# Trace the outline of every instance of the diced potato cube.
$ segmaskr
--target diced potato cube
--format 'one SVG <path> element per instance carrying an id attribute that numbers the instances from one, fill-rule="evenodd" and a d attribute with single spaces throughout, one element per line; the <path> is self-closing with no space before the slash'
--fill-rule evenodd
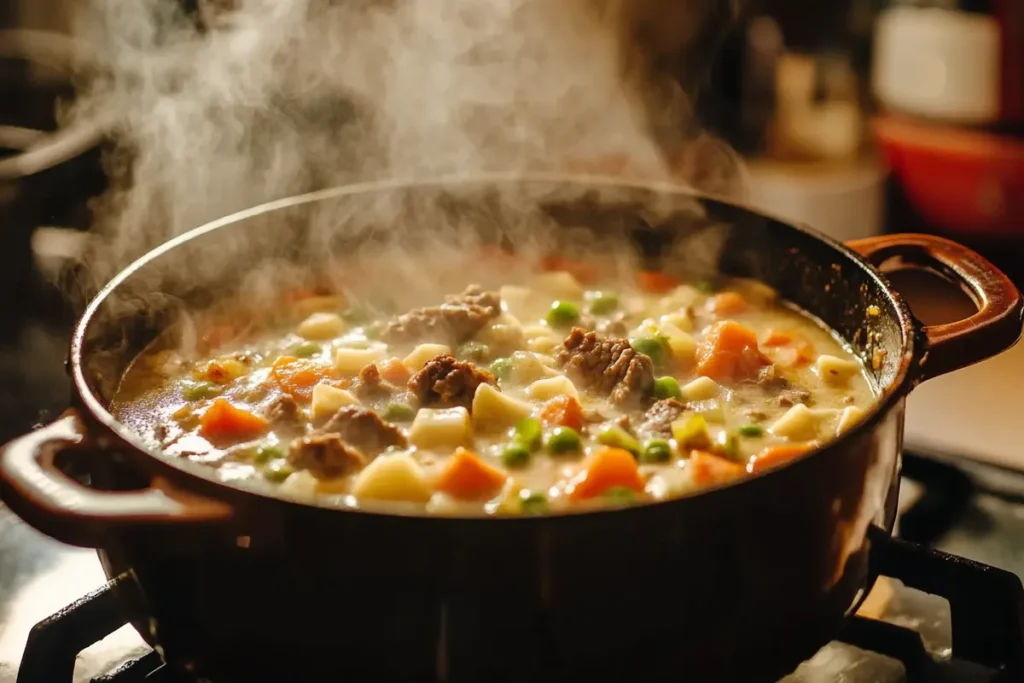
<path id="1" fill-rule="evenodd" d="M 233 358 L 223 358 L 210 361 L 196 370 L 193 375 L 196 379 L 221 384 L 226 384 L 244 375 L 248 372 L 247 366 L 243 363 Z"/>
<path id="2" fill-rule="evenodd" d="M 536 353 L 523 351 L 517 351 L 511 355 L 512 365 L 511 380 L 517 384 L 524 385 L 545 377 L 549 377 L 557 375 L 556 371 L 546 365 L 543 358 Z"/>
<path id="3" fill-rule="evenodd" d="M 851 359 L 844 359 L 824 354 L 819 356 L 815 364 L 815 371 L 821 379 L 828 384 L 835 386 L 845 385 L 852 377 L 860 372 L 861 368 L 860 364 Z"/>
<path id="4" fill-rule="evenodd" d="M 488 513 L 499 514 L 517 515 L 521 513 L 521 504 L 520 493 L 523 489 L 523 485 L 513 477 L 509 477 L 501 491 L 487 506 Z"/>
<path id="5" fill-rule="evenodd" d="M 323 340 L 332 339 L 341 335 L 345 327 L 344 323 L 340 316 L 334 313 L 318 312 L 312 314 L 298 325 L 297 333 L 304 338 L 310 340 Z"/>
<path id="6" fill-rule="evenodd" d="M 371 347 L 366 349 L 344 348 L 335 349 L 334 360 L 334 367 L 341 375 L 352 376 L 357 375 L 362 368 L 371 363 L 382 360 L 386 357 L 385 350 L 379 347 Z"/>
<path id="7" fill-rule="evenodd" d="M 543 354 L 549 354 L 555 350 L 560 345 L 562 340 L 555 336 L 550 336 L 546 337 L 537 337 L 530 340 L 527 344 L 527 348 L 536 353 Z"/>
<path id="8" fill-rule="evenodd" d="M 472 404 L 472 416 L 475 426 L 489 428 L 501 428 L 509 426 L 530 415 L 533 409 L 529 403 L 504 394 L 490 384 L 483 383 L 479 385 L 475 392 Z"/>
<path id="9" fill-rule="evenodd" d="M 689 285 L 680 285 L 669 292 L 659 300 L 658 305 L 659 309 L 666 312 L 679 312 L 688 307 L 693 306 L 701 295 L 701 292 L 694 287 Z"/>
<path id="10" fill-rule="evenodd" d="M 409 439 L 412 444 L 420 448 L 428 449 L 446 447 L 452 448 L 469 443 L 471 436 L 471 424 L 469 412 L 463 407 L 444 409 L 422 409 L 418 411 L 410 428 Z"/>
<path id="11" fill-rule="evenodd" d="M 660 324 L 663 326 L 670 325 L 684 332 L 691 332 L 695 326 L 692 319 L 689 315 L 680 312 L 664 314 L 660 319 Z"/>
<path id="12" fill-rule="evenodd" d="M 791 408 L 771 426 L 770 430 L 774 435 L 797 440 L 808 440 L 817 438 L 821 432 L 823 423 L 835 418 L 838 414 L 838 410 L 830 409 L 821 409 L 813 410 L 802 404 L 797 404 Z"/>
<path id="13" fill-rule="evenodd" d="M 383 455 L 376 458 L 358 474 L 353 484 L 352 491 L 357 498 L 368 500 L 406 501 L 413 502 L 425 502 L 429 500 L 433 492 L 427 477 L 423 470 L 408 453 L 399 453 L 392 455 Z"/>
<path id="14" fill-rule="evenodd" d="M 403 362 L 412 372 L 417 372 L 423 368 L 430 360 L 440 355 L 450 354 L 451 350 L 448 346 L 441 344 L 427 343 L 416 346 Z"/>
<path id="15" fill-rule="evenodd" d="M 535 275 L 532 281 L 532 287 L 556 299 L 581 299 L 585 292 L 584 288 L 572 274 L 566 271 L 552 271 Z"/>
<path id="16" fill-rule="evenodd" d="M 858 407 L 854 406 L 848 406 L 842 412 L 839 419 L 835 436 L 839 436 L 853 428 L 866 415 L 865 411 Z"/>
<path id="17" fill-rule="evenodd" d="M 334 387 L 328 384 L 321 383 L 313 387 L 311 407 L 313 415 L 319 417 L 332 415 L 342 408 L 348 406 L 358 404 L 359 400 L 349 391 Z"/>
<path id="18" fill-rule="evenodd" d="M 682 394 L 684 399 L 690 401 L 702 401 L 712 399 L 718 397 L 721 391 L 721 386 L 711 379 L 707 377 L 701 376 L 686 384 L 682 389 Z"/>
<path id="19" fill-rule="evenodd" d="M 686 364 L 692 363 L 697 350 L 698 344 L 694 338 L 674 325 L 667 323 L 660 324 L 660 333 L 666 337 L 674 359 L 678 362 Z"/>
<path id="20" fill-rule="evenodd" d="M 538 317 L 542 314 L 542 307 L 537 303 L 532 290 L 528 287 L 517 285 L 505 285 L 500 288 L 499 292 L 502 302 L 502 307 L 504 311 L 518 319 L 525 320 Z"/>
<path id="21" fill-rule="evenodd" d="M 559 375 L 552 377 L 538 380 L 533 382 L 527 389 L 527 393 L 531 399 L 543 401 L 559 396 L 564 395 L 570 396 L 574 398 L 578 398 L 579 394 L 577 389 L 571 380 L 563 375 Z"/>
<path id="22" fill-rule="evenodd" d="M 279 486 L 277 490 L 285 495 L 299 497 L 311 497 L 315 495 L 318 485 L 318 481 L 309 471 L 303 470 L 290 474 Z"/>

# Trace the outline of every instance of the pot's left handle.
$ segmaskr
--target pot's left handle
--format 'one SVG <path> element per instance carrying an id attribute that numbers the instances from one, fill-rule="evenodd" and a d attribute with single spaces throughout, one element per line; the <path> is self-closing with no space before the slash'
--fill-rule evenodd
<path id="1" fill-rule="evenodd" d="M 112 492 L 90 489 L 64 474 L 55 463 L 57 455 L 64 450 L 82 447 L 87 441 L 86 425 L 76 411 L 69 410 L 57 420 L 8 443 L 0 453 L 0 498 L 31 526 L 62 542 L 85 547 L 96 547 L 102 544 L 106 532 L 115 527 L 152 524 L 191 524 L 223 521 L 231 517 L 233 510 L 228 504 L 174 488 L 165 479 L 153 479 L 149 488 L 137 491 Z"/>

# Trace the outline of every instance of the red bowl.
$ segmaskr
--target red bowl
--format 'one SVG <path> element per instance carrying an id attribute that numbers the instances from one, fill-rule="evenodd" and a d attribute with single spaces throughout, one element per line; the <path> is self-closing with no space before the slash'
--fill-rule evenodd
<path id="1" fill-rule="evenodd" d="M 893 174 L 900 183 L 911 206 L 927 221 L 939 229 L 951 232 L 1007 236 L 1024 235 L 1024 140 L 977 131 L 940 126 L 895 116 L 880 116 L 874 122 L 874 132 Z"/>

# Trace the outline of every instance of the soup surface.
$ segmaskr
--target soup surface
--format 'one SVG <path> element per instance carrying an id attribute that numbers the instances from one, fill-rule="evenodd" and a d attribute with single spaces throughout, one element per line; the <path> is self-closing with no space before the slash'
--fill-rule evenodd
<path id="1" fill-rule="evenodd" d="M 281 495 L 343 506 L 463 515 L 519 515 L 660 500 L 706 488 L 780 464 L 852 428 L 876 399 L 864 367 L 823 325 L 782 302 L 765 285 L 745 280 L 723 280 L 715 286 L 679 283 L 662 274 L 641 272 L 635 282 L 599 282 L 565 270 L 548 270 L 524 282 L 490 291 L 473 285 L 437 304 L 396 315 L 375 315 L 337 295 L 295 297 L 288 306 L 292 322 L 242 332 L 229 326 L 206 328 L 207 349 L 201 353 L 150 349 L 133 362 L 112 404 L 113 414 L 170 458 L 186 458 L 216 469 L 222 480 L 273 489 Z"/>

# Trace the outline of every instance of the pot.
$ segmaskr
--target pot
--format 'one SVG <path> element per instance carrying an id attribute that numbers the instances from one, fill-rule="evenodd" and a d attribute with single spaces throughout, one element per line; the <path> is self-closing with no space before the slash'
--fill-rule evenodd
<path id="1" fill-rule="evenodd" d="M 1022 299 L 1013 284 L 984 258 L 945 239 L 921 235 L 891 235 L 845 244 L 735 205 L 672 186 L 552 175 L 492 175 L 421 182 L 387 182 L 337 188 L 268 204 L 200 227 L 152 251 L 114 278 L 88 306 L 73 336 L 69 366 L 74 384 L 74 407 L 59 420 L 10 443 L 0 458 L 0 494 L 27 523 L 63 542 L 98 548 L 108 576 L 127 575 L 118 588 L 141 633 L 172 666 L 222 681 L 321 680 L 326 674 L 358 680 L 472 681 L 623 679 L 657 664 L 692 680 L 775 681 L 832 639 L 888 562 L 898 494 L 905 397 L 916 384 L 1006 350 L 1022 331 Z M 862 424 L 822 448 L 767 473 L 696 495 L 623 509 L 525 518 L 446 518 L 337 509 L 272 497 L 218 481 L 212 470 L 156 456 L 105 409 L 118 379 L 134 355 L 187 311 L 231 291 L 259 259 L 297 262 L 314 271 L 326 253 L 350 253 L 356 243 L 390 244 L 377 221 L 462 219 L 485 239 L 497 239 L 522 218 L 522 206 L 564 227 L 549 231 L 555 241 L 584 229 L 595 239 L 622 238 L 648 267 L 716 267 L 726 273 L 758 278 L 836 330 L 868 363 L 881 396 Z M 978 313 L 951 324 L 927 326 L 917 322 L 878 268 L 929 268 L 960 284 L 977 300 Z M 366 217 L 362 229 L 331 230 L 327 242 L 309 228 L 355 216 Z M 415 251 L 415 234 L 393 238 Z"/>

